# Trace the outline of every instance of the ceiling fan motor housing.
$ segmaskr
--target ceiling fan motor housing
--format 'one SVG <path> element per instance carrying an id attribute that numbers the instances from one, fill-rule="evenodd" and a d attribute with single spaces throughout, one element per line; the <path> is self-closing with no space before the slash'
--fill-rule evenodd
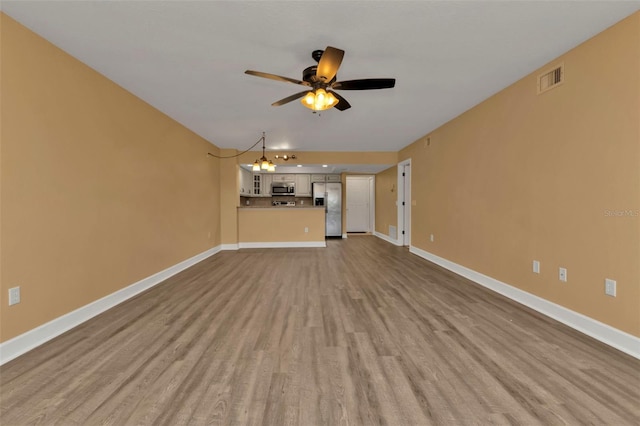
<path id="1" fill-rule="evenodd" d="M 316 64 L 305 69 L 302 74 L 302 80 L 311 83 L 316 88 L 321 87 L 325 87 L 335 82 L 337 77 L 337 75 L 329 82 L 324 81 L 316 76 L 318 66 Z M 314 85 L 318 84 L 317 87 Z"/>
<path id="2" fill-rule="evenodd" d="M 323 50 L 316 50 L 312 52 L 312 58 L 317 62 L 319 62 L 324 52 Z"/>
<path id="3" fill-rule="evenodd" d="M 310 83 L 314 83 L 316 81 L 316 77 L 317 65 L 313 65 L 305 69 L 302 74 L 302 80 Z"/>

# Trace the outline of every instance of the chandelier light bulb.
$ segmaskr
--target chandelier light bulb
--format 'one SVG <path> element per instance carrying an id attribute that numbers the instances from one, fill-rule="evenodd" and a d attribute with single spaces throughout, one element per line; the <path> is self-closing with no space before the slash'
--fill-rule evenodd
<path id="1" fill-rule="evenodd" d="M 312 106 L 315 102 L 315 94 L 312 92 L 308 92 L 305 96 L 303 100 L 307 105 L 308 106 Z"/>

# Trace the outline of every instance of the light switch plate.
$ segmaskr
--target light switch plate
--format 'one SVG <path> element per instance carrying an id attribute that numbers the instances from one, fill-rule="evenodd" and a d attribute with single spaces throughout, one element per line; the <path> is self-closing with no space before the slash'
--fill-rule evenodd
<path id="1" fill-rule="evenodd" d="M 612 297 L 616 297 L 617 285 L 616 281 L 611 279 L 605 279 L 605 294 Z"/>
<path id="2" fill-rule="evenodd" d="M 536 260 L 533 260 L 533 272 L 537 274 L 541 273 L 540 272 L 540 262 Z"/>
<path id="3" fill-rule="evenodd" d="M 20 303 L 21 298 L 20 291 L 20 287 L 18 286 L 19 287 L 14 287 L 9 289 L 8 291 L 9 295 L 8 301 L 10 306 L 13 305 Z"/>

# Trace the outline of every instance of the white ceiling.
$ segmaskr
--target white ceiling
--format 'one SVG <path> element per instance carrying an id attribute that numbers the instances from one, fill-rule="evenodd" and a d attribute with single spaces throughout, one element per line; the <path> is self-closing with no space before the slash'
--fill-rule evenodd
<path id="1" fill-rule="evenodd" d="M 290 154 L 299 151 L 396 151 L 640 8 L 640 1 L 296 1 L 195 1 L 1 1 L 4 12 L 219 147 L 245 149 L 257 141 L 263 131 L 267 132 L 267 150 L 286 149 Z M 396 77 L 396 88 L 376 91 L 341 91 L 353 107 L 343 112 L 333 109 L 316 115 L 296 101 L 280 107 L 271 107 L 270 103 L 304 89 L 300 86 L 244 75 L 246 68 L 300 79 L 302 70 L 312 64 L 311 51 L 332 45 L 346 51 L 337 80 L 378 77 Z"/>

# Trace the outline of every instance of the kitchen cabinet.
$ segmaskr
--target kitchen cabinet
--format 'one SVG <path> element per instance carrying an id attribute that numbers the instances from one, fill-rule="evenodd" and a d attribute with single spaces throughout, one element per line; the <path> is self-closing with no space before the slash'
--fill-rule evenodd
<path id="1" fill-rule="evenodd" d="M 326 182 L 341 182 L 341 175 L 337 174 L 332 174 L 334 175 L 326 175 Z"/>
<path id="2" fill-rule="evenodd" d="M 262 183 L 263 175 L 255 173 L 252 176 L 253 181 L 252 182 L 252 195 L 256 196 L 260 196 L 263 195 L 263 188 Z"/>
<path id="3" fill-rule="evenodd" d="M 247 196 L 251 195 L 252 187 L 253 183 L 252 181 L 252 177 L 251 173 L 247 170 L 240 168 L 239 174 L 239 183 L 240 195 Z"/>
<path id="4" fill-rule="evenodd" d="M 262 186 L 262 194 L 260 195 L 266 196 L 270 196 L 271 194 L 271 186 L 273 179 L 273 175 L 271 174 L 262 174 L 261 176 L 262 178 L 261 182 Z"/>
<path id="5" fill-rule="evenodd" d="M 307 174 L 295 174 L 295 195 L 299 197 L 311 197 L 311 175 Z"/>
<path id="6" fill-rule="evenodd" d="M 310 174 L 311 181 L 312 183 L 319 182 L 325 182 L 325 176 L 327 175 L 321 174 L 312 174 L 311 176 Z"/>
<path id="7" fill-rule="evenodd" d="M 273 178 L 273 182 L 295 182 L 295 175 L 291 174 L 274 174 L 272 180 Z"/>

